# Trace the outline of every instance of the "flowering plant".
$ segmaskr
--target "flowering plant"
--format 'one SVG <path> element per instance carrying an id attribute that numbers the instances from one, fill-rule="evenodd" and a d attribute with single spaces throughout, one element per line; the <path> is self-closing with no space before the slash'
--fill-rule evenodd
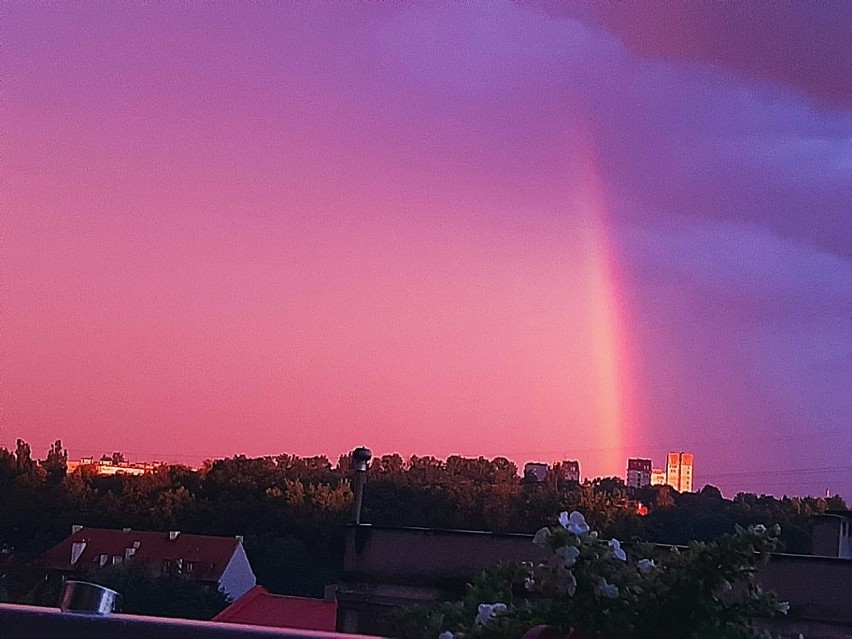
<path id="1" fill-rule="evenodd" d="M 752 625 L 752 620 L 786 613 L 789 605 L 755 583 L 756 568 L 777 545 L 778 527 L 770 529 L 760 525 L 737 530 L 712 542 L 695 542 L 686 548 L 664 548 L 650 544 L 634 544 L 625 550 L 617 539 L 603 539 L 590 529 L 581 512 L 559 514 L 558 525 L 538 530 L 533 540 L 545 554 L 543 561 L 505 564 L 490 568 L 474 578 L 463 601 L 444 604 L 432 610 L 410 608 L 394 616 L 400 636 L 449 639 L 467 637 L 510 639 L 522 637 L 527 630 L 540 625 L 549 626 L 552 636 L 627 638 L 733 638 L 762 636 Z"/>

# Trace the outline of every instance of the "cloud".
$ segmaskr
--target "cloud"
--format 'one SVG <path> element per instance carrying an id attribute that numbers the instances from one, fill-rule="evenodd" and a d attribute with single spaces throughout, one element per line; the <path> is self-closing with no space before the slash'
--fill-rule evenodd
<path id="1" fill-rule="evenodd" d="M 741 222 L 696 221 L 679 227 L 635 228 L 626 230 L 622 235 L 625 258 L 650 281 L 666 280 L 677 286 L 684 286 L 699 296 L 709 295 L 745 302 L 747 307 L 758 303 L 776 318 L 819 317 L 852 318 L 852 261 L 831 253 L 822 252 L 803 242 L 780 237 L 765 227 Z M 852 319 L 847 328 L 852 332 Z"/>
<path id="2" fill-rule="evenodd" d="M 652 2 L 590 3 L 568 3 L 549 0 L 533 0 L 520 3 L 539 8 L 551 16 L 576 18 L 594 27 L 606 29 L 640 56 L 674 61 L 678 63 L 697 63 L 732 70 L 746 77 L 795 90 L 822 106 L 833 108 L 852 108 L 852 49 L 849 45 L 849 33 L 852 28 L 852 2 L 812 3 L 801 2 L 731 3 L 668 3 L 664 5 Z"/>
<path id="3" fill-rule="evenodd" d="M 562 83 L 591 66 L 609 62 L 618 55 L 621 45 L 615 40 L 572 20 L 553 20 L 538 12 L 527 10 L 507 2 L 498 1 L 419 6 L 401 11 L 386 23 L 382 36 L 382 45 L 388 53 L 398 59 L 413 73 L 430 82 L 457 90 L 497 94 L 517 88 L 527 83 L 544 84 Z"/>
<path id="4" fill-rule="evenodd" d="M 677 66 L 669 62 L 635 60 L 629 65 L 621 65 L 621 75 L 598 94 L 589 93 L 589 111 L 595 119 L 600 161 L 618 195 L 629 202 L 618 207 L 624 223 L 654 223 L 685 218 L 764 224 L 783 237 L 797 238 L 843 256 L 852 258 L 852 235 L 849 223 L 849 203 L 852 199 L 852 119 L 848 113 L 821 113 L 794 93 L 768 93 L 741 79 L 731 79 L 718 70 Z"/>
<path id="5" fill-rule="evenodd" d="M 623 229 L 619 236 L 619 252 L 631 277 L 630 335 L 636 349 L 644 412 L 645 436 L 649 446 L 665 442 L 686 447 L 693 444 L 701 451 L 703 478 L 736 469 L 738 450 L 748 450 L 751 459 L 766 467 L 840 466 L 852 443 L 846 430 L 851 415 L 847 392 L 852 382 L 852 261 L 779 235 L 766 226 L 739 222 L 689 220 L 673 225 Z M 796 438 L 797 446 L 753 446 L 770 432 L 779 442 Z M 802 484 L 796 490 L 821 490 Z M 717 445 L 701 444 L 718 437 Z"/>
<path id="6" fill-rule="evenodd" d="M 487 172 L 523 173 L 542 190 L 565 178 L 565 162 L 576 130 L 591 136 L 620 223 L 656 223 L 683 218 L 765 224 L 782 237 L 800 238 L 822 249 L 852 258 L 852 236 L 849 232 L 849 203 L 852 199 L 852 118 L 848 112 L 820 110 L 787 84 L 770 87 L 724 65 L 694 64 L 679 56 L 645 56 L 616 39 L 629 37 L 578 11 L 568 15 L 504 3 L 417 6 L 388 17 L 380 33 L 381 50 L 421 89 L 410 100 L 424 100 L 423 86 L 436 90 L 425 113 L 442 112 L 440 122 L 427 115 L 406 122 L 408 126 L 430 128 L 432 138 L 465 139 L 465 149 L 473 149 L 469 183 L 480 181 Z M 478 105 L 462 123 L 465 106 L 459 95 Z M 455 108 L 439 110 L 444 94 Z M 726 46 L 726 35 L 718 34 L 717 48 Z M 696 12 L 695 20 L 712 20 L 701 11 Z M 834 66 L 829 58 L 818 62 L 821 68 Z M 447 157 L 459 153 L 458 148 L 446 148 Z M 669 14 L 657 16 L 664 25 Z M 445 133 L 459 125 L 454 136 Z"/>

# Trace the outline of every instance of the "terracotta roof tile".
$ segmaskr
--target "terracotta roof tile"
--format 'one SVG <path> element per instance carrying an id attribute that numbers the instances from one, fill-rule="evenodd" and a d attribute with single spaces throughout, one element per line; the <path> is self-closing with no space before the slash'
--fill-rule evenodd
<path id="1" fill-rule="evenodd" d="M 336 626 L 337 604 L 323 600 L 272 594 L 261 586 L 255 586 L 216 616 L 213 621 L 231 623 L 335 632 Z"/>
<path id="2" fill-rule="evenodd" d="M 60 571 L 87 571 L 101 566 L 100 555 L 107 555 L 107 565 L 112 565 L 112 557 L 121 557 L 121 561 L 125 560 L 128 550 L 137 546 L 134 557 L 138 560 L 158 564 L 168 561 L 174 562 L 181 560 L 184 574 L 193 576 L 196 580 L 214 582 L 219 580 L 237 548 L 239 541 L 234 537 L 218 537 L 181 533 L 172 541 L 168 532 L 89 528 L 84 527 L 71 535 L 45 553 L 42 558 L 45 568 Z M 85 542 L 82 552 L 75 562 L 71 563 L 74 544 Z"/>

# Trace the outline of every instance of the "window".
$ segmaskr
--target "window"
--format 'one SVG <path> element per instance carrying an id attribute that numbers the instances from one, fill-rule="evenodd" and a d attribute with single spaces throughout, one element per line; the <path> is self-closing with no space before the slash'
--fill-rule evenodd
<path id="1" fill-rule="evenodd" d="M 185 570 L 188 574 L 194 571 L 195 562 L 187 561 L 185 565 Z"/>
<path id="2" fill-rule="evenodd" d="M 112 557 L 112 565 L 117 565 L 123 562 L 123 557 L 119 555 L 116 555 Z"/>

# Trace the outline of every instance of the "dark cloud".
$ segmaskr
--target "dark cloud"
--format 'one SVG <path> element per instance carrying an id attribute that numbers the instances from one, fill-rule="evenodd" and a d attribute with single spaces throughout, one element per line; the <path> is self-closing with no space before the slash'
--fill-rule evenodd
<path id="1" fill-rule="evenodd" d="M 753 78 L 792 88 L 827 107 L 852 107 L 852 47 L 849 42 L 852 31 L 852 2 L 748 2 L 732 3 L 710 2 L 581 2 L 565 3 L 554 0 L 534 0 L 521 4 L 537 6 L 553 16 L 572 17 L 610 32 L 638 54 L 645 56 L 714 65 L 734 70 Z"/>

